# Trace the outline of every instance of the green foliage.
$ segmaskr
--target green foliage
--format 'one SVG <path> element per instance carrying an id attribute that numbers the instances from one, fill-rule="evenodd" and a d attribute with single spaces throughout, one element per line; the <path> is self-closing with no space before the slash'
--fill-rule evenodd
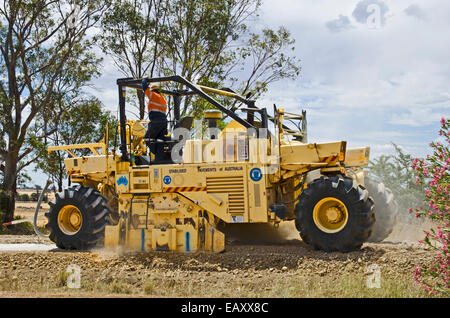
<path id="1" fill-rule="evenodd" d="M 0 223 L 0 234 L 19 235 L 29 235 L 34 234 L 34 230 L 33 226 L 31 222 L 24 222 L 17 224 L 8 226 L 4 226 Z M 15 218 L 14 216 L 14 220 L 19 220 L 24 218 L 20 216 L 16 216 Z M 2 217 L 1 213 L 0 212 L 0 217 Z"/>
<path id="2" fill-rule="evenodd" d="M 161 21 L 165 19 L 166 13 L 162 4 L 165 0 L 146 1 L 118 0 L 114 0 L 101 21 L 101 31 L 95 38 L 99 43 L 102 51 L 112 57 L 119 70 L 126 76 L 130 76 L 134 78 L 142 78 L 145 74 L 152 76 L 156 73 L 160 66 L 161 46 L 161 42 L 166 33 L 162 30 L 163 24 Z M 145 109 L 144 96 L 142 91 L 139 91 L 138 96 L 138 118 L 144 119 Z"/>
<path id="3" fill-rule="evenodd" d="M 95 57 L 92 51 L 93 43 L 88 36 L 88 30 L 96 24 L 106 6 L 103 0 L 80 0 L 75 2 L 80 11 L 73 21 L 71 14 L 75 11 L 71 0 L 52 1 L 36 0 L 19 1 L 14 0 L 0 2 L 0 113 L 0 157 L 4 162 L 2 185 L 4 193 L 0 204 L 4 207 L 6 222 L 14 217 L 14 195 L 24 169 L 37 161 L 41 157 L 36 155 L 39 145 L 46 142 L 46 138 L 54 132 L 48 127 L 59 120 L 62 113 L 74 105 L 82 94 L 82 89 L 91 79 L 99 74 L 97 69 L 101 60 Z"/>
<path id="4" fill-rule="evenodd" d="M 290 33 L 285 27 L 281 27 L 277 30 L 267 29 L 262 29 L 262 34 L 252 33 L 244 46 L 238 49 L 242 66 L 252 63 L 253 65 L 247 81 L 242 84 L 246 85 L 240 89 L 243 94 L 250 92 L 253 97 L 258 97 L 267 91 L 267 86 L 271 83 L 283 79 L 296 79 L 300 73 L 299 61 L 294 57 L 289 56 L 286 52 L 293 51 L 295 42 L 291 37 Z"/>
<path id="5" fill-rule="evenodd" d="M 420 158 L 414 160 L 412 165 L 416 171 L 416 183 L 425 186 L 425 200 L 426 206 L 420 206 L 415 209 L 410 209 L 411 214 L 415 210 L 415 216 L 427 218 L 436 222 L 437 229 L 431 229 L 426 235 L 422 242 L 437 252 L 436 257 L 431 263 L 424 267 L 417 267 L 415 274 L 416 281 L 421 284 L 432 296 L 440 293 L 445 296 L 450 295 L 450 252 L 448 248 L 450 241 L 450 198 L 449 194 L 450 188 L 450 119 L 441 118 L 441 128 L 439 132 L 443 142 L 433 142 L 429 145 L 433 148 L 433 154 L 427 155 L 426 159 Z"/>
<path id="6" fill-rule="evenodd" d="M 415 173 L 412 165 L 414 158 L 410 154 L 406 154 L 399 146 L 393 143 L 395 151 L 395 155 L 382 155 L 370 162 L 369 167 L 369 174 L 376 179 L 385 184 L 385 186 L 391 189 L 394 195 L 395 199 L 399 205 L 399 215 L 401 219 L 411 222 L 413 221 L 408 212 L 409 208 L 422 204 L 424 199 L 424 190 L 423 185 L 417 185 L 415 182 Z"/>
<path id="7" fill-rule="evenodd" d="M 39 194 L 37 193 L 33 193 L 35 192 L 31 193 L 30 197 L 31 199 L 31 201 L 37 202 L 39 197 Z"/>
<path id="8" fill-rule="evenodd" d="M 59 121 L 50 123 L 50 128 L 55 132 L 47 138 L 45 142 L 35 143 L 36 151 L 37 155 L 44 159 L 37 161 L 36 170 L 38 169 L 49 175 L 58 185 L 61 190 L 63 180 L 66 176 L 65 171 L 64 160 L 67 155 L 65 151 L 53 152 L 48 155 L 47 150 L 48 146 L 52 146 L 98 142 L 105 138 L 105 134 L 107 125 L 110 132 L 109 146 L 113 145 L 113 139 L 117 123 L 116 119 L 109 111 L 105 111 L 101 102 L 96 98 L 79 99 L 78 103 L 63 113 Z M 90 150 L 86 149 L 74 150 L 77 155 L 85 155 L 89 154 Z"/>
<path id="9" fill-rule="evenodd" d="M 19 201 L 27 202 L 31 200 L 30 196 L 28 194 L 24 193 L 24 194 L 19 195 L 17 198 L 18 202 Z"/>
<path id="10" fill-rule="evenodd" d="M 217 88 L 228 86 L 237 87 L 240 94 L 244 95 L 248 93 L 257 98 L 266 91 L 269 84 L 282 79 L 295 79 L 300 73 L 299 61 L 291 55 L 295 44 L 288 30 L 282 27 L 275 30 L 266 28 L 259 32 L 251 32 L 248 24 L 257 20 L 261 0 L 204 0 L 195 1 L 173 0 L 139 1 L 133 0 L 114 0 L 110 11 L 103 18 L 101 24 L 102 31 L 98 38 L 104 53 L 111 54 L 119 70 L 127 76 L 137 78 L 147 75 L 151 77 L 175 75 L 180 75 L 190 81 Z M 189 114 L 198 117 L 209 107 L 207 103 L 198 99 L 186 97 L 182 102 L 181 115 Z M 238 106 L 235 102 L 222 98 L 218 98 L 226 107 L 234 109 Z M 139 96 L 140 110 L 139 117 L 143 118 L 144 111 L 143 96 Z"/>

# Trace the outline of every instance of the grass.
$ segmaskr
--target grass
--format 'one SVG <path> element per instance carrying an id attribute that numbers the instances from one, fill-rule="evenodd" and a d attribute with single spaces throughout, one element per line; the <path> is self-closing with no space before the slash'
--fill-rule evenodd
<path id="1" fill-rule="evenodd" d="M 368 288 L 366 284 L 367 277 L 363 274 L 357 276 L 349 274 L 345 274 L 336 278 L 316 276 L 302 276 L 291 278 L 279 274 L 278 277 L 267 277 L 263 279 L 255 279 L 243 280 L 238 277 L 232 278 L 207 280 L 203 281 L 196 275 L 190 275 L 186 278 L 151 277 L 146 279 L 141 288 L 132 285 L 132 290 L 124 289 L 124 286 L 131 287 L 125 283 L 114 282 L 109 290 L 114 293 L 121 293 L 163 297 L 272 297 L 295 298 L 315 297 L 330 298 L 348 297 L 353 298 L 415 298 L 428 297 L 427 293 L 413 280 L 412 275 L 406 274 L 391 278 L 382 278 L 380 288 Z"/>
<path id="2" fill-rule="evenodd" d="M 8 226 L 4 226 L 0 223 L 0 235 L 29 235 L 34 234 L 34 231 L 32 223 L 28 222 L 25 222 L 17 224 Z M 16 216 L 15 215 L 14 220 L 19 220 L 24 218 L 20 216 Z M 0 219 L 2 220 L 3 219 L 0 215 Z"/>
<path id="3" fill-rule="evenodd" d="M 0 235 L 31 235 L 35 234 L 32 222 L 22 222 L 24 223 L 14 224 L 16 225 L 5 226 L 0 223 Z M 38 228 L 41 233 L 48 234 L 49 230 L 43 226 L 38 226 Z M 21 216 L 16 216 L 15 215 L 14 220 L 20 220 L 25 218 Z M 0 220 L 3 220 L 3 215 L 0 210 Z"/>
<path id="4" fill-rule="evenodd" d="M 13 225 L 8 226 L 4 226 L 2 225 L 4 217 L 4 213 L 1 209 L 1 206 L 0 208 L 0 235 L 30 235 L 35 234 L 32 222 L 25 222 Z M 46 226 L 38 226 L 38 228 L 41 233 L 48 234 L 49 230 L 44 227 Z M 20 220 L 25 218 L 22 216 L 16 215 L 15 217 L 14 215 L 14 220 Z M 2 191 L 0 189 L 0 200 L 2 196 Z M 16 203 L 18 202 L 17 200 Z M 17 214 L 17 209 L 16 212 Z"/>
<path id="5" fill-rule="evenodd" d="M 323 279 L 319 276 L 305 277 L 300 277 L 289 283 L 281 282 L 275 286 L 274 291 L 271 296 L 279 295 L 277 297 L 295 297 L 299 298 L 308 297 L 322 297 L 326 298 L 333 297 L 364 298 L 395 298 L 428 297 L 428 294 L 413 280 L 412 275 L 407 274 L 393 278 L 382 278 L 380 288 L 368 288 L 366 282 L 367 277 L 346 274 L 334 279 Z"/>
<path id="6" fill-rule="evenodd" d="M 133 290 L 132 286 L 125 282 L 120 280 L 114 280 L 109 284 L 109 288 L 112 293 L 117 294 L 131 294 Z"/>
<path id="7" fill-rule="evenodd" d="M 247 279 L 238 276 L 209 276 L 207 280 L 203 279 L 205 273 L 191 273 L 184 277 L 165 277 L 163 273 L 155 273 L 148 277 L 143 277 L 135 284 L 125 279 L 114 279 L 108 282 L 104 282 L 82 278 L 81 289 L 71 289 L 66 286 L 67 273 L 60 271 L 51 285 L 44 279 L 25 284 L 21 283 L 18 279 L 0 278 L 0 290 L 12 294 L 26 293 L 30 295 L 38 295 L 43 292 L 49 292 L 65 296 L 86 294 L 100 296 L 113 295 L 130 295 L 154 297 L 252 297 L 313 298 L 337 298 L 341 297 L 354 298 L 422 298 L 430 296 L 414 280 L 411 274 L 407 273 L 390 277 L 381 277 L 381 288 L 368 288 L 366 284 L 367 277 L 363 274 L 345 274 L 333 277 L 316 275 L 306 276 L 300 274 L 286 276 L 281 273 L 271 276 Z"/>
<path id="8" fill-rule="evenodd" d="M 146 280 L 143 287 L 143 290 L 146 295 L 152 295 L 157 289 L 157 285 L 155 281 L 151 278 L 150 278 Z"/>
<path id="9" fill-rule="evenodd" d="M 66 287 L 67 285 L 67 280 L 70 274 L 65 270 L 61 270 L 58 274 L 56 278 L 56 287 Z"/>

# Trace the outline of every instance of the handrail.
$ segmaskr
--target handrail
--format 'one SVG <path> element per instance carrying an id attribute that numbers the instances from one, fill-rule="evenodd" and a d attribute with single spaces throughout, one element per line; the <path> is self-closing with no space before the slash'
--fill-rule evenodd
<path id="1" fill-rule="evenodd" d="M 48 147 L 48 152 L 49 154 L 54 151 L 58 151 L 62 150 L 65 151 L 75 158 L 80 158 L 71 150 L 80 149 L 89 149 L 95 155 L 100 155 L 99 151 L 97 149 L 101 148 L 102 152 L 102 154 L 106 154 L 107 152 L 107 148 L 105 143 L 87 143 L 85 144 L 75 144 L 71 145 L 55 146 Z"/>

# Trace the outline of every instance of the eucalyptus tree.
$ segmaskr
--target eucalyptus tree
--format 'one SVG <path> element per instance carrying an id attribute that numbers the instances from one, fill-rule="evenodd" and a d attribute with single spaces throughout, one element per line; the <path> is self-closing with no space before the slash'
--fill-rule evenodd
<path id="1" fill-rule="evenodd" d="M 33 155 L 35 142 L 42 140 L 54 132 L 48 129 L 48 120 L 57 120 L 62 112 L 60 99 L 78 95 L 82 86 L 86 84 L 96 72 L 98 61 L 90 52 L 93 44 L 88 38 L 87 33 L 97 22 L 108 3 L 97 0 L 77 0 L 76 5 L 64 0 L 12 0 L 0 2 L 0 110 L 2 114 L 0 121 L 1 140 L 0 145 L 0 158 L 4 161 L 2 191 L 0 207 L 4 212 L 4 221 L 13 220 L 17 179 L 21 170 L 39 159 Z"/>
<path id="2" fill-rule="evenodd" d="M 111 54 L 118 69 L 127 77 L 139 78 L 146 75 L 152 77 L 178 74 L 190 81 L 215 87 L 230 86 L 236 84 L 242 94 L 248 93 L 258 96 L 263 93 L 269 84 L 284 78 L 296 78 L 300 71 L 299 60 L 291 55 L 295 44 L 288 30 L 282 27 L 275 30 L 268 28 L 260 30 L 251 29 L 258 20 L 258 11 L 261 5 L 261 0 L 149 0 L 114 0 L 112 10 L 106 14 L 102 20 L 99 44 L 105 53 Z M 185 98 L 181 113 L 200 114 L 207 105 L 200 100 Z M 145 107 L 142 92 L 139 92 L 139 117 L 144 119 Z M 236 106 L 230 103 L 229 107 Z"/>

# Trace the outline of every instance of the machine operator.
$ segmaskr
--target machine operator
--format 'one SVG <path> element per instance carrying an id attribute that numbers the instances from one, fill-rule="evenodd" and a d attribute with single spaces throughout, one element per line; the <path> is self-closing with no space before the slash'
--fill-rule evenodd
<path id="1" fill-rule="evenodd" d="M 167 119 L 166 115 L 167 111 L 167 103 L 166 99 L 162 95 L 160 89 L 157 85 L 153 85 L 149 87 L 147 78 L 142 79 L 142 88 L 149 100 L 148 106 L 149 118 L 150 123 L 149 124 L 148 138 L 157 141 L 150 144 L 150 150 L 155 156 L 155 161 L 159 161 L 164 160 L 164 136 L 167 135 Z"/>

